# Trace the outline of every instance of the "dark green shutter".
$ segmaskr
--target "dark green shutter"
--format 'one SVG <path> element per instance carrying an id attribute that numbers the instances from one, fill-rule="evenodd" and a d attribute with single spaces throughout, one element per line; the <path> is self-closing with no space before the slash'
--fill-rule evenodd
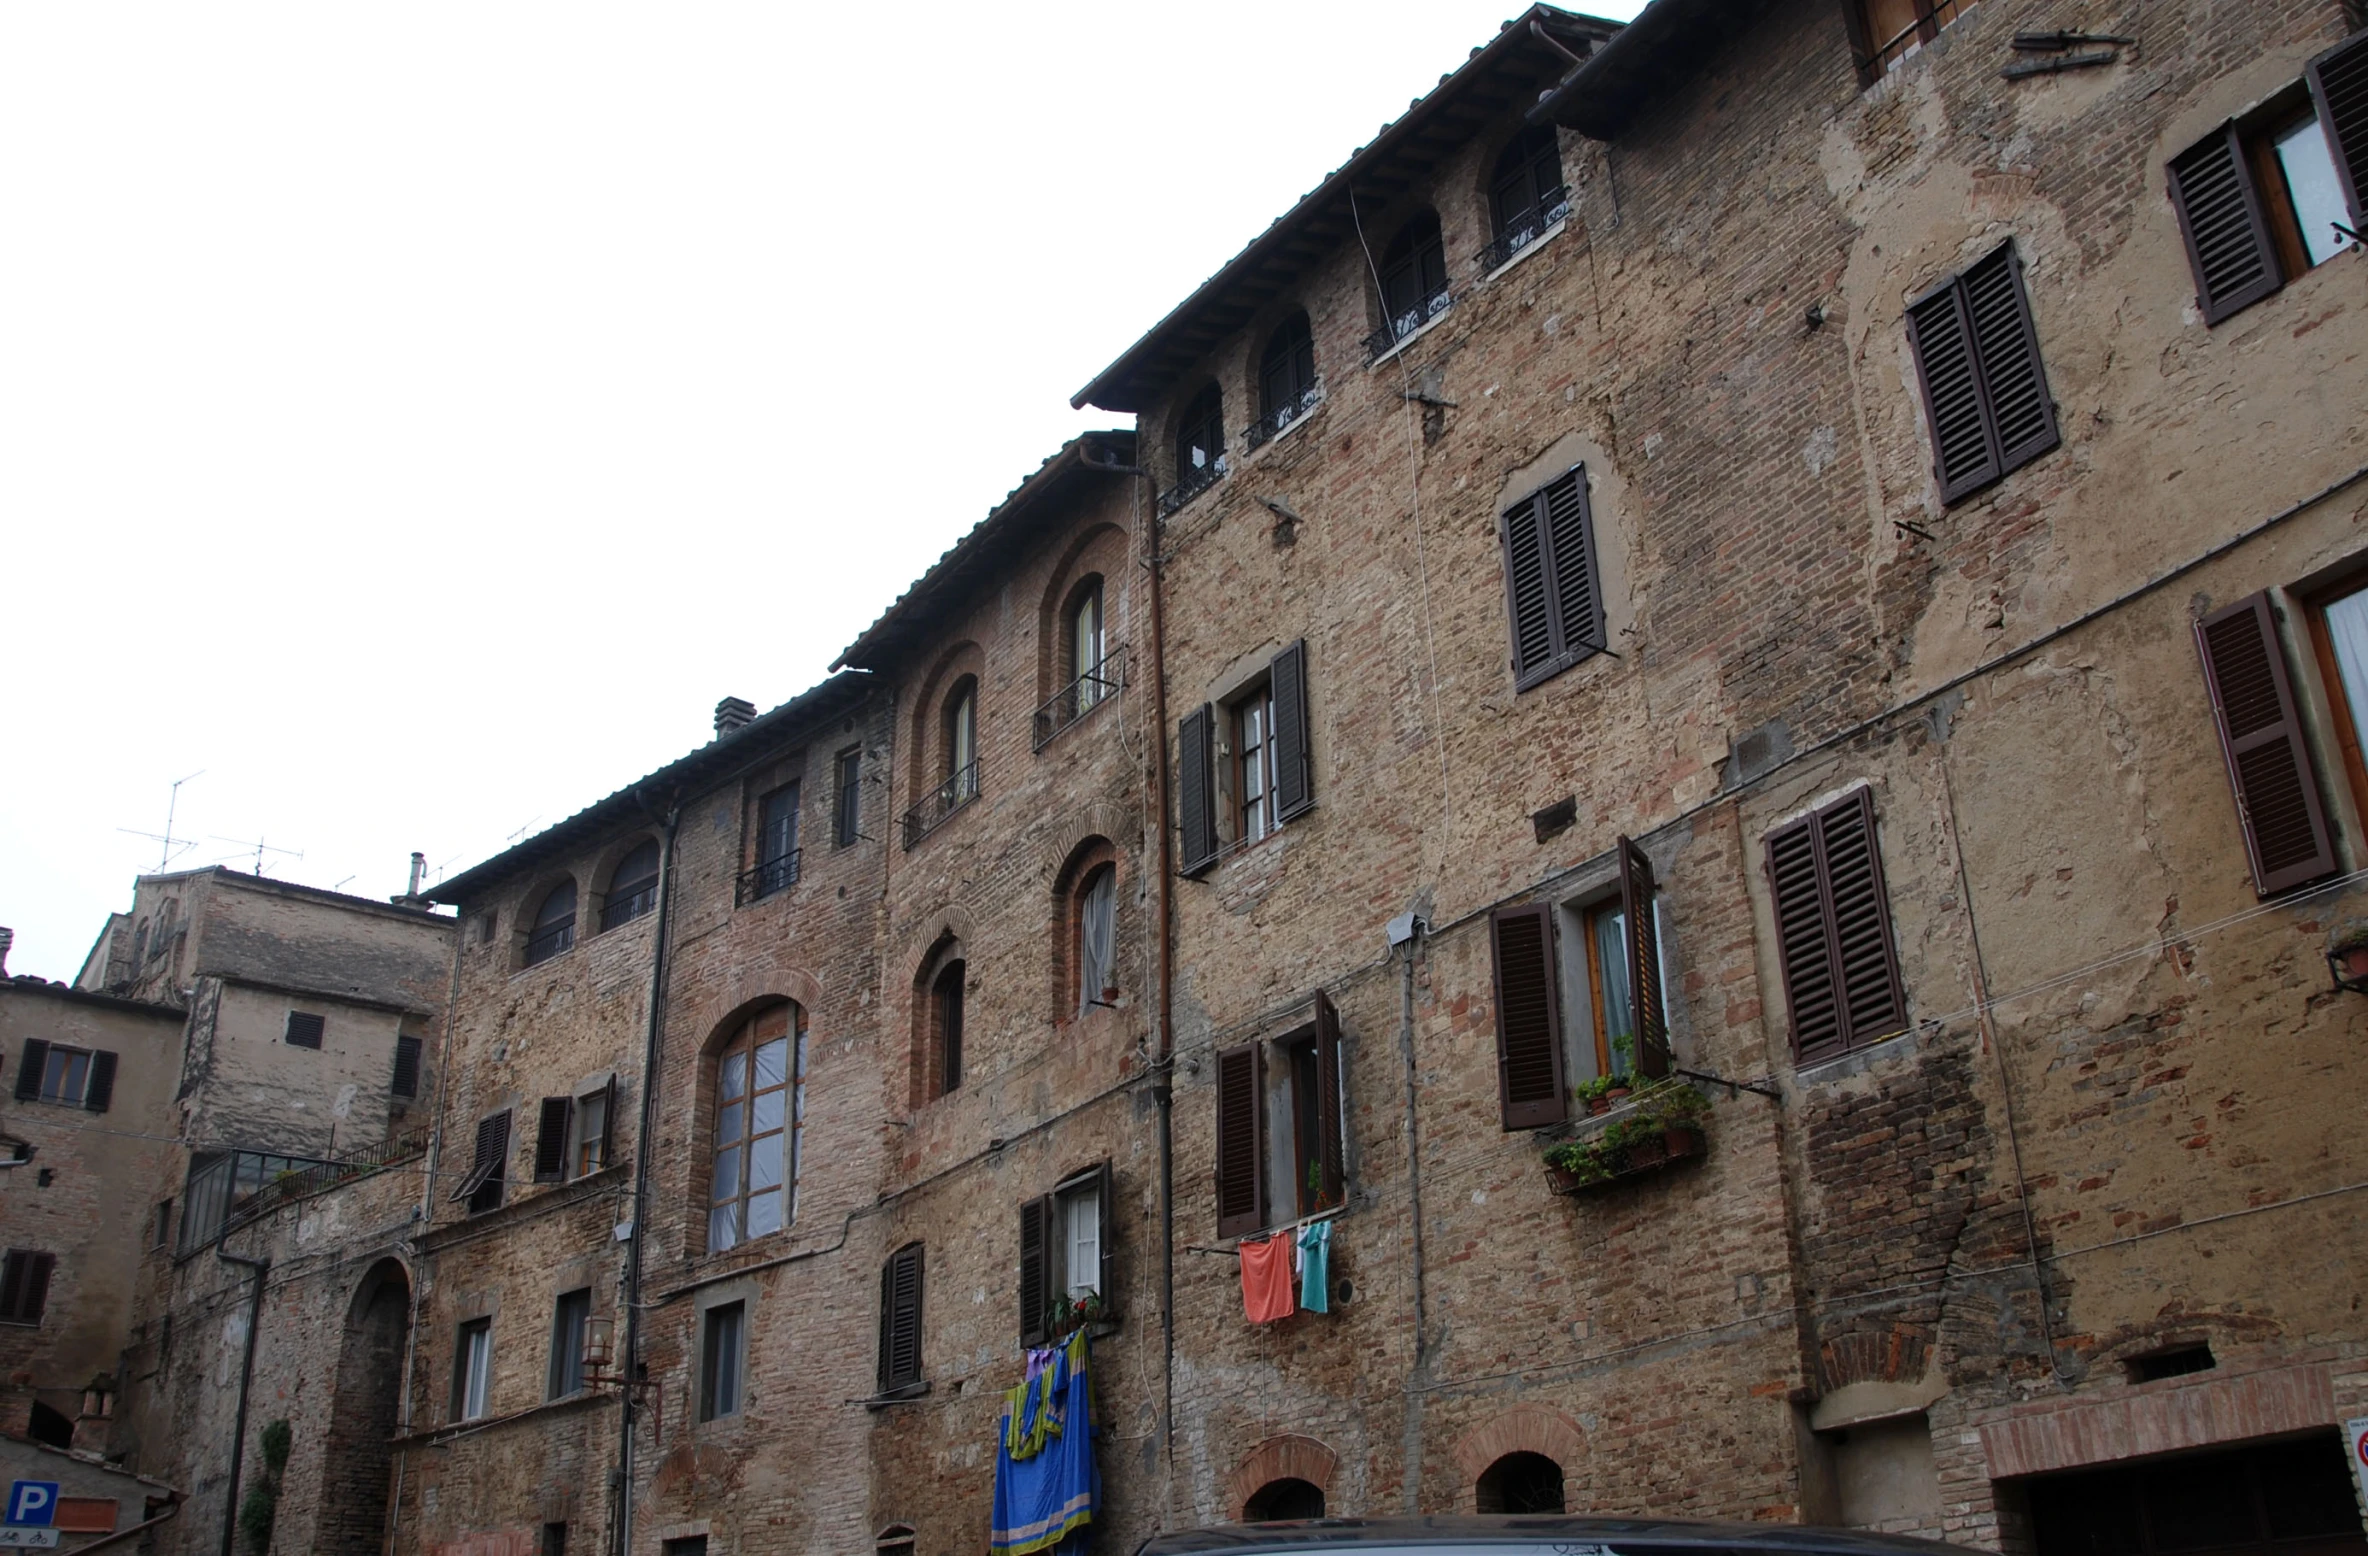
<path id="1" fill-rule="evenodd" d="M 568 1137 L 572 1121 L 573 1103 L 569 1097 L 550 1097 L 541 1100 L 533 1180 L 538 1183 L 552 1183 L 562 1181 L 565 1175 Z"/>
<path id="2" fill-rule="evenodd" d="M 107 1051 L 96 1051 L 92 1054 L 84 1102 L 84 1108 L 95 1113 L 105 1113 L 110 1109 L 117 1068 L 117 1054 Z"/>

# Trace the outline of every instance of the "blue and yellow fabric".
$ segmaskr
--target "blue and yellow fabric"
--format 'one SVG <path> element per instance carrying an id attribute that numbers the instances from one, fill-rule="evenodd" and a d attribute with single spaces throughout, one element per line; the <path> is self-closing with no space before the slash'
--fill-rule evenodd
<path id="1" fill-rule="evenodd" d="M 1005 1394 L 1005 1410 L 999 1435 L 990 1548 L 994 1556 L 1023 1556 L 1048 1551 L 1077 1535 L 1072 1551 L 1083 1548 L 1081 1532 L 1091 1522 L 1099 1501 L 1099 1474 L 1092 1443 L 1088 1337 L 1082 1329 L 1044 1357 L 1041 1369 L 1032 1364 L 1028 1379 Z"/>

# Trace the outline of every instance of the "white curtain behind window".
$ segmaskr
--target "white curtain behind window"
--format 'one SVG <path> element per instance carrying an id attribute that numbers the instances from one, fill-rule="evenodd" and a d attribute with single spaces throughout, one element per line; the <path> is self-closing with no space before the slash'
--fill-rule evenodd
<path id="1" fill-rule="evenodd" d="M 1080 905 L 1078 1014 L 1085 1014 L 1114 982 L 1115 896 L 1115 871 L 1106 865 L 1093 874 Z"/>
<path id="2" fill-rule="evenodd" d="M 2326 606 L 2324 614 L 2343 685 L 2342 690 L 2357 735 L 2368 742 L 2368 590 L 2362 590 Z"/>

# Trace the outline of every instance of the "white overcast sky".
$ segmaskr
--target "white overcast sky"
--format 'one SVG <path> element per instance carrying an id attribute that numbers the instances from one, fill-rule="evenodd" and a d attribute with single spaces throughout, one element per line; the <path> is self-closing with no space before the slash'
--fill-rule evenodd
<path id="1" fill-rule="evenodd" d="M 451 874 L 705 741 L 720 696 L 772 706 L 805 687 L 890 599 L 1068 435 L 1127 419 L 1067 408 L 1071 393 L 1520 7 L 1508 0 L 962 5 L 319 4 L 13 5 L 0 18 L 0 621 L 0 922 L 17 931 L 8 970 L 66 979 L 160 847 L 118 829 L 162 831 L 170 781 L 182 776 L 176 868 L 263 856 L 267 874 L 378 897 L 401 891 L 410 850 Z"/>

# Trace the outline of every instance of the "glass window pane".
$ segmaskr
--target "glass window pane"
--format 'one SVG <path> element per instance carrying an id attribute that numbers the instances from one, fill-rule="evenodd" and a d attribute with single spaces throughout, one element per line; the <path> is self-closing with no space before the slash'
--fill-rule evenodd
<path id="1" fill-rule="evenodd" d="M 708 1234 L 708 1248 L 711 1253 L 725 1251 L 736 1245 L 739 1240 L 737 1233 L 739 1205 L 736 1201 L 730 1204 L 717 1207 L 711 1211 Z"/>
<path id="2" fill-rule="evenodd" d="M 786 1078 L 788 1039 L 782 1038 L 764 1044 L 755 1052 L 756 1089 L 761 1090 L 782 1085 Z"/>
<path id="3" fill-rule="evenodd" d="M 1072 1297 L 1098 1290 L 1099 1262 L 1099 1203 L 1097 1194 L 1088 1192 L 1068 1195 L 1062 1203 L 1065 1228 L 1066 1289 Z"/>
<path id="4" fill-rule="evenodd" d="M 787 1094 L 783 1089 L 759 1094 L 753 1104 L 754 1111 L 751 1134 L 759 1136 L 780 1130 L 783 1126 Z"/>
<path id="5" fill-rule="evenodd" d="M 719 1096 L 726 1101 L 742 1096 L 746 1088 L 746 1073 L 747 1055 L 743 1052 L 727 1055 L 719 1064 L 718 1087 Z"/>
<path id="6" fill-rule="evenodd" d="M 784 1136 L 777 1133 L 759 1138 L 749 1149 L 749 1186 L 752 1192 L 776 1187 L 781 1183 Z"/>
<path id="7" fill-rule="evenodd" d="M 2343 687 L 2342 691 L 2357 736 L 2368 742 L 2368 590 L 2363 590 L 2327 605 L 2324 615 Z"/>
<path id="8" fill-rule="evenodd" d="M 1633 1021 L 1630 1009 L 1625 913 L 1617 908 L 1597 913 L 1592 920 L 1602 985 L 1596 992 L 1602 1012 L 1606 1039 L 1611 1049 L 1613 1074 L 1625 1075 L 1632 1069 L 1633 1053 L 1623 1053 L 1623 1045 L 1633 1048 Z"/>
<path id="9" fill-rule="evenodd" d="M 2350 242 L 2334 231 L 2333 223 L 2350 224 L 2337 175 L 2320 121 L 2315 114 L 2276 140 L 2275 148 L 2311 264 L 2318 265 L 2340 253 Z"/>
<path id="10" fill-rule="evenodd" d="M 747 1104 L 743 1102 L 730 1102 L 719 1109 L 717 1126 L 716 1143 L 720 1146 L 730 1146 L 742 1138 Z"/>
<path id="11" fill-rule="evenodd" d="M 715 1157 L 710 1198 L 712 1204 L 732 1198 L 738 1193 L 740 1185 L 740 1148 L 733 1147 L 717 1152 Z"/>
<path id="12" fill-rule="evenodd" d="M 752 1195 L 747 1202 L 748 1234 L 752 1238 L 769 1234 L 780 1229 L 782 1222 L 782 1195 L 780 1190 L 775 1189 Z"/>

